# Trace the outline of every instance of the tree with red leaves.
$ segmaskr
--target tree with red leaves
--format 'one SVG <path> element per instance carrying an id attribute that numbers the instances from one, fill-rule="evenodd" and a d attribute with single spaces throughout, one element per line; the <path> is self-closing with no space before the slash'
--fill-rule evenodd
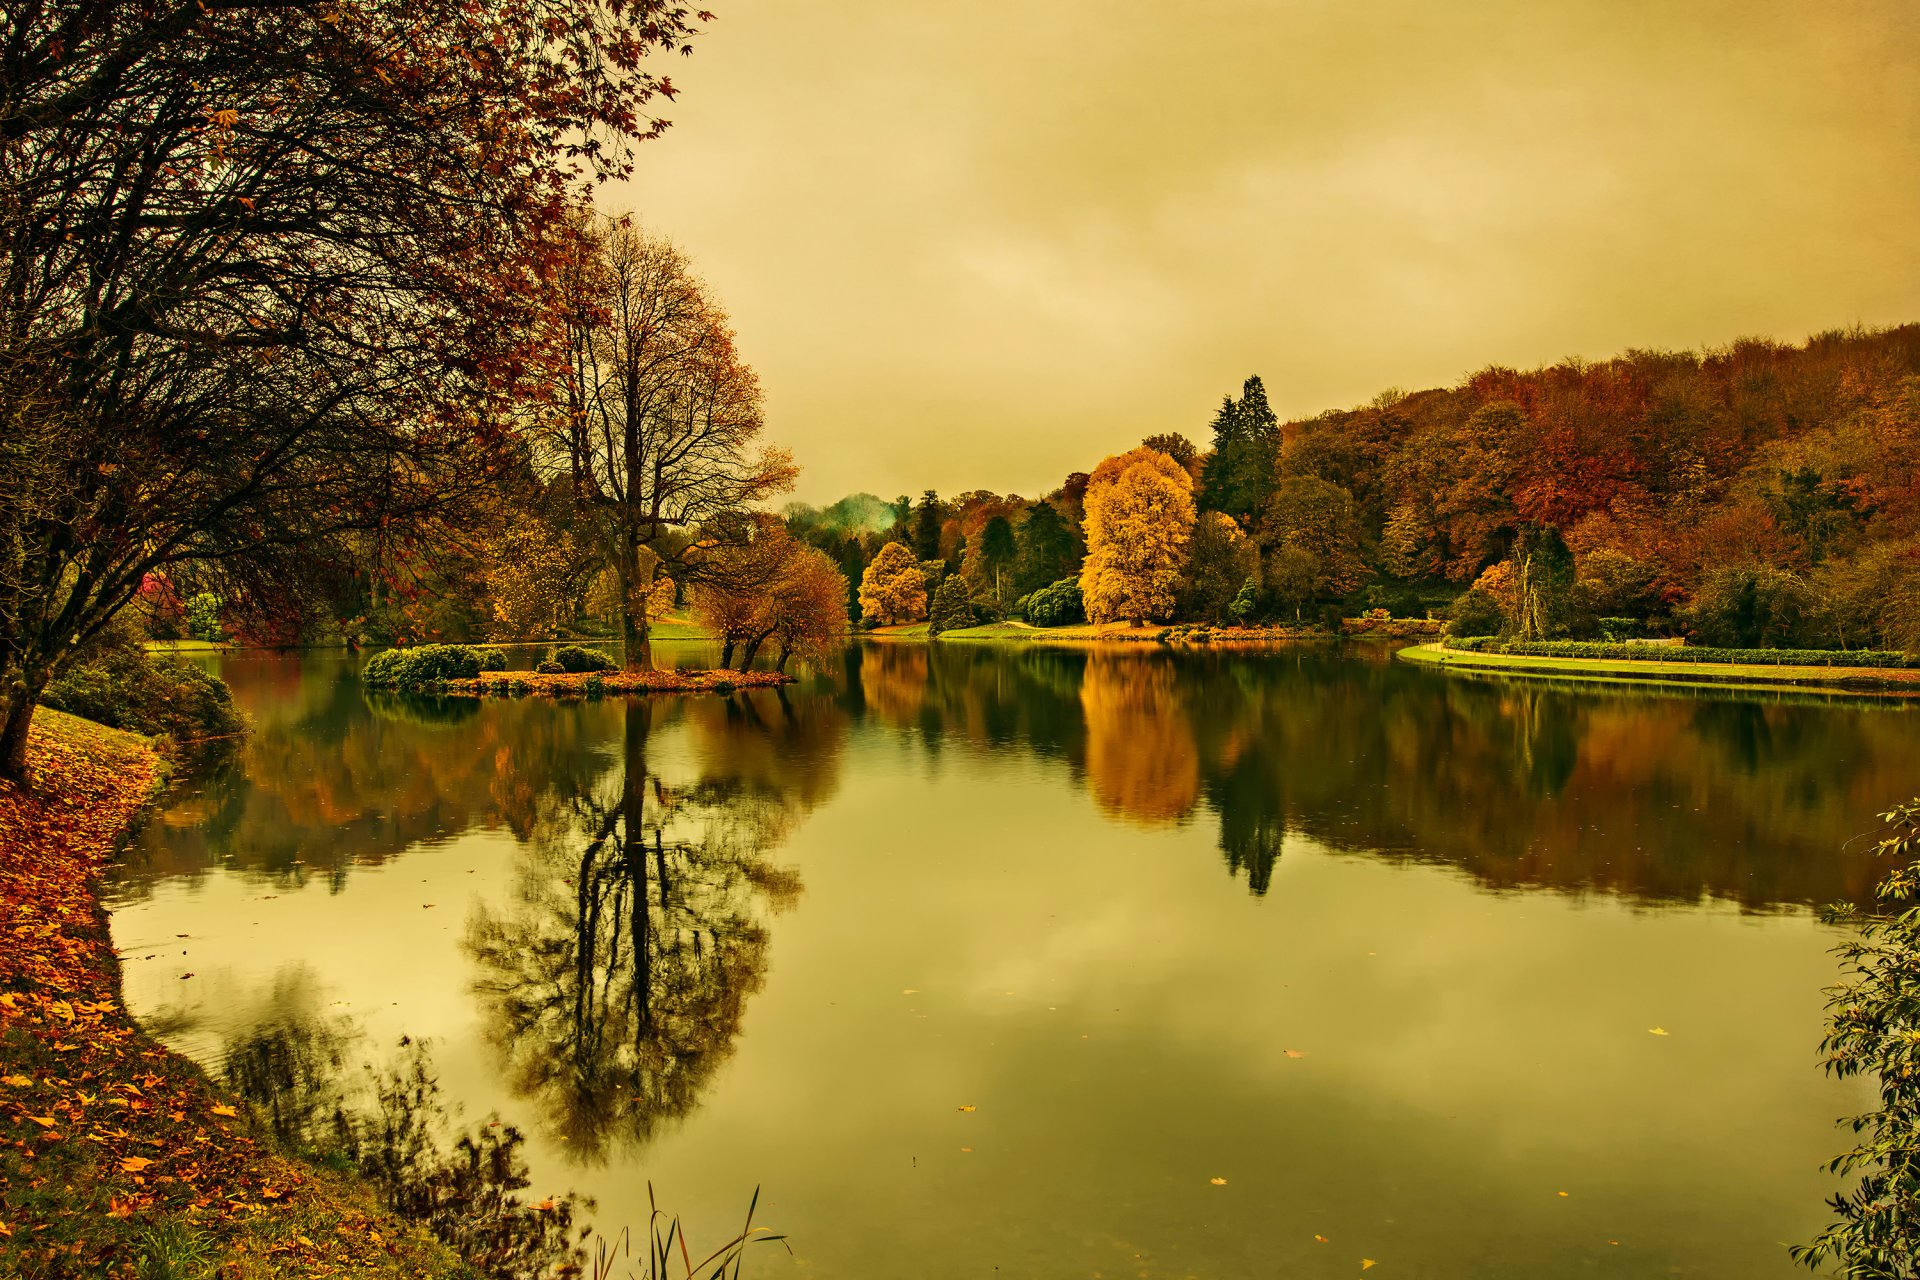
<path id="1" fill-rule="evenodd" d="M 0 13 L 0 682 L 6 687 L 0 775 L 25 777 L 28 724 L 44 684 L 157 573 L 183 566 L 230 598 L 273 608 L 314 571 L 347 554 L 350 533 L 384 544 L 430 529 L 435 515 L 492 483 L 528 394 L 549 385 L 552 303 L 591 186 L 629 172 L 633 145 L 665 127 L 651 112 L 673 85 L 649 69 L 658 54 L 683 51 L 707 14 L 658 0 L 415 0 L 407 5 L 306 0 L 24 0 Z"/>

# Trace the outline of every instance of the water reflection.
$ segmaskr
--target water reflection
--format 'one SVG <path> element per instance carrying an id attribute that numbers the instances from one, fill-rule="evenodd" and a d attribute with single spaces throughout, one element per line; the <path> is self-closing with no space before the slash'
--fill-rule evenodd
<path id="1" fill-rule="evenodd" d="M 1318 651 L 1257 655 L 1169 654 L 1144 647 L 1093 651 L 873 644 L 851 660 L 848 687 L 860 691 L 867 716 L 916 736 L 932 754 L 957 741 L 1000 749 L 1018 741 L 1039 754 L 1060 756 L 1108 818 L 1144 828 L 1211 820 L 1228 870 L 1264 895 L 1291 833 L 1367 855 L 1451 862 L 1490 886 L 1609 890 L 1652 901 L 1724 897 L 1752 907 L 1867 899 L 1876 873 L 1867 858 L 1836 850 L 1837 839 L 1913 785 L 1913 703 L 1693 689 L 1662 691 L 1466 681 Z"/>
<path id="2" fill-rule="evenodd" d="M 664 1123 L 686 1115 L 733 1048 L 749 998 L 761 988 L 769 958 L 765 912 L 791 904 L 801 890 L 798 876 L 768 858 L 798 816 L 832 792 L 846 719 L 829 703 L 810 701 L 801 708 L 780 692 L 695 701 L 677 706 L 693 728 L 694 767 L 687 778 L 672 777 L 649 759 L 660 705 L 632 700 L 623 706 L 622 750 L 613 783 L 555 789 L 560 816 L 528 850 L 515 903 L 504 913 L 480 909 L 468 930 L 467 947 L 476 967 L 474 988 L 489 1011 L 491 1035 L 514 1090 L 536 1102 L 546 1128 L 580 1162 L 600 1162 L 616 1144 L 644 1142 Z"/>

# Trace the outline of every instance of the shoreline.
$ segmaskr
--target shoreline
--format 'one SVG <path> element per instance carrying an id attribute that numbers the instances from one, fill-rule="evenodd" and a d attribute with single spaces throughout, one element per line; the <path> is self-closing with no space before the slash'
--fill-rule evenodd
<path id="1" fill-rule="evenodd" d="M 1540 676 L 1593 682 L 1713 685 L 1722 687 L 1822 689 L 1896 697 L 1920 695 L 1920 670 L 1895 668 L 1788 666 L 1525 656 L 1442 649 L 1437 643 L 1410 646 L 1397 652 L 1396 659 L 1426 668 L 1479 674 Z"/>
<path id="2" fill-rule="evenodd" d="M 9 940 L 0 953 L 0 1273 L 25 1276 L 131 1276 L 190 1268 L 240 1280 L 348 1274 L 394 1280 L 458 1276 L 464 1268 L 446 1246 L 379 1207 L 372 1187 L 355 1176 L 310 1164 L 284 1153 L 242 1100 L 146 1033 L 123 1007 L 120 966 L 100 892 L 102 873 L 166 786 L 166 766 L 146 739 L 44 708 L 36 714 L 31 740 L 37 780 L 28 791 L 0 782 L 0 930 Z"/>

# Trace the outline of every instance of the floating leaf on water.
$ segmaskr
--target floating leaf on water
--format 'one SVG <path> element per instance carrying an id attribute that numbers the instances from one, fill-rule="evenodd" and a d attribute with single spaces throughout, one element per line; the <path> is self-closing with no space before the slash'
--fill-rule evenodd
<path id="1" fill-rule="evenodd" d="M 1308 1055 L 1303 1051 L 1292 1049 L 1285 1049 L 1285 1055 L 1290 1059 L 1301 1059 Z"/>
<path id="2" fill-rule="evenodd" d="M 1374 1259 L 1362 1258 L 1360 1270 L 1364 1271 L 1373 1267 L 1376 1263 Z"/>
<path id="3" fill-rule="evenodd" d="M 965 1113 L 970 1113 L 976 1111 L 976 1106 L 971 1104 L 959 1106 L 958 1111 Z"/>
<path id="4" fill-rule="evenodd" d="M 1666 1036 L 1670 1034 L 1667 1030 L 1661 1027 L 1649 1028 L 1649 1034 L 1660 1036 Z"/>
<path id="5" fill-rule="evenodd" d="M 1210 1184 L 1216 1186 L 1222 1186 L 1227 1185 L 1227 1179 L 1218 1176 L 1210 1178 Z"/>

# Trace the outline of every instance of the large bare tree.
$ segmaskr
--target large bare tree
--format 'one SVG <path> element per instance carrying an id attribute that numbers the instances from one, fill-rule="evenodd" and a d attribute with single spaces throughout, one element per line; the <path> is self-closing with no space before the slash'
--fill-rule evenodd
<path id="1" fill-rule="evenodd" d="M 23 0 L 0 9 L 0 464 L 0 669 L 7 710 L 0 731 L 0 775 L 25 778 L 28 725 L 45 683 L 136 594 L 146 576 L 187 567 L 263 607 L 337 549 L 347 533 L 393 539 L 490 480 L 522 393 L 541 384 L 548 323 L 578 206 L 596 180 L 627 172 L 631 144 L 659 131 L 649 105 L 673 87 L 647 69 L 647 54 L 682 49 L 702 15 L 659 0 L 377 0 Z"/>
<path id="2" fill-rule="evenodd" d="M 568 361 L 558 427 L 547 438 L 547 457 L 565 467 L 592 518 L 620 587 L 626 666 L 651 667 L 647 601 L 662 570 L 688 584 L 739 569 L 739 560 L 710 554 L 715 545 L 741 542 L 751 535 L 750 506 L 790 488 L 795 471 L 787 454 L 758 442 L 764 424 L 759 382 L 739 354 L 726 317 L 674 245 L 621 221 L 582 227 L 570 282 Z"/>

